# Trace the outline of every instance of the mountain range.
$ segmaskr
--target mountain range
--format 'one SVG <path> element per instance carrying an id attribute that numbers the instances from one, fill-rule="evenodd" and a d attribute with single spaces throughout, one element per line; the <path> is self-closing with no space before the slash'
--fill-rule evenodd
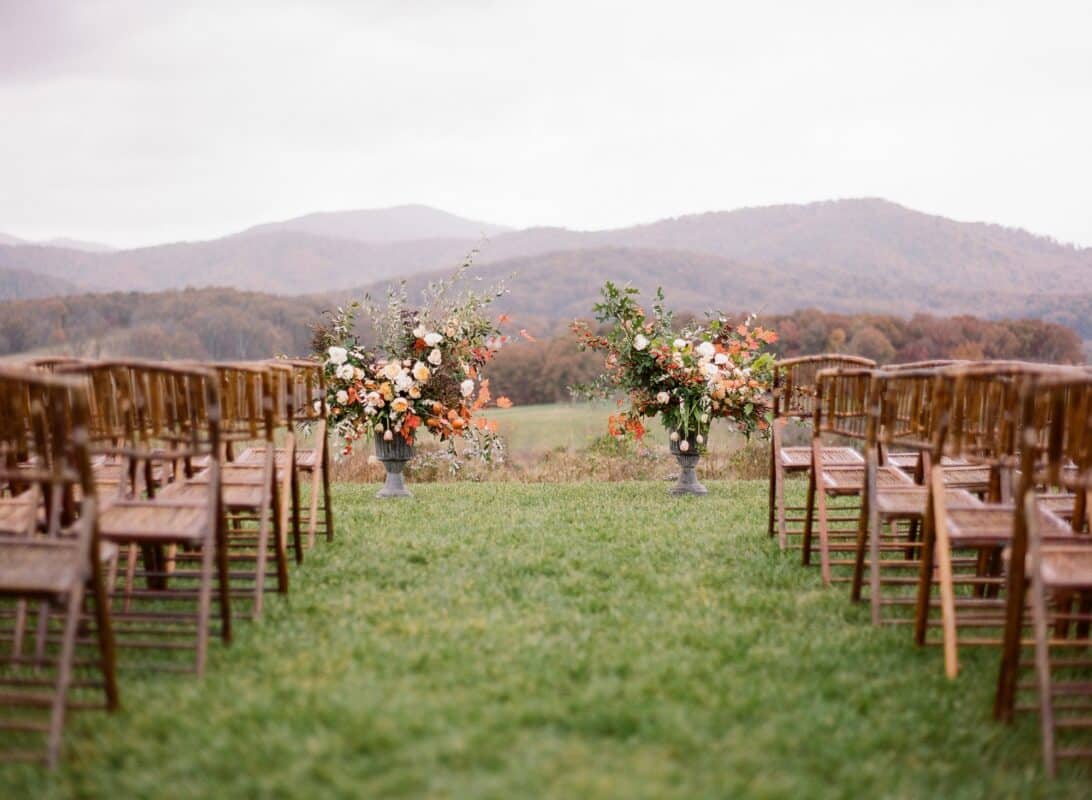
<path id="1" fill-rule="evenodd" d="M 380 289 L 393 279 L 408 279 L 412 287 L 449 271 L 476 248 L 477 273 L 487 282 L 505 279 L 512 292 L 503 302 L 513 311 L 546 324 L 588 313 L 602 281 L 631 282 L 646 290 L 663 284 L 673 306 L 698 311 L 710 308 L 780 312 L 811 306 L 839 312 L 969 313 L 993 317 L 1035 316 L 1076 326 L 1086 340 L 1092 337 L 1092 251 L 1002 226 L 953 220 L 920 212 L 883 200 L 864 198 L 689 215 L 631 227 L 594 232 L 542 227 L 517 230 L 467 219 L 423 206 L 313 214 L 258 226 L 219 239 L 104 252 L 67 245 L 0 243 L 0 298 L 28 298 L 87 291 L 130 290 L 149 292 L 189 287 L 228 286 L 250 291 L 338 298 Z"/>

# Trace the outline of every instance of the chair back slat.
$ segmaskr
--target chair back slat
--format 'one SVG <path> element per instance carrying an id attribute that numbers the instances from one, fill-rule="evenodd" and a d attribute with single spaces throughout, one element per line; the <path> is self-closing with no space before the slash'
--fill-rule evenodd
<path id="1" fill-rule="evenodd" d="M 806 419 L 813 416 L 815 408 L 816 382 L 818 374 L 824 370 L 864 368 L 875 367 L 875 362 L 865 358 L 836 354 L 823 354 L 782 360 L 774 364 L 773 379 L 773 409 L 775 417 L 792 417 Z"/>
<path id="2" fill-rule="evenodd" d="M 828 434 L 838 435 L 860 440 L 867 440 L 869 423 L 869 404 L 872 370 L 867 368 L 840 368 L 820 371 L 816 377 L 816 391 L 813 416 L 813 436 Z"/>

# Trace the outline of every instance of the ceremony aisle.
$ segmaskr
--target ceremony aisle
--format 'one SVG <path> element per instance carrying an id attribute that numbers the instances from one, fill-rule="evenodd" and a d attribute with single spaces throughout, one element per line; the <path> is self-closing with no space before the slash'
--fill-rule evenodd
<path id="1" fill-rule="evenodd" d="M 114 716 L 77 712 L 68 727 L 64 765 L 53 775 L 35 766 L 7 766 L 0 775 L 0 797 L 626 797 L 951 797 L 1034 796 L 1043 790 L 1036 719 L 1028 717 L 1007 728 L 988 717 L 998 663 L 995 650 L 968 653 L 959 681 L 945 679 L 937 649 L 914 649 L 904 628 L 873 628 L 865 606 L 854 607 L 766 536 L 766 483 L 759 482 L 710 483 L 707 498 L 670 498 L 663 483 L 560 485 L 474 484 L 414 485 L 414 499 L 379 503 L 373 486 L 337 484 L 338 539 L 318 545 L 292 573 L 292 594 L 270 598 L 262 619 L 239 625 L 233 646 L 212 648 L 205 680 L 126 675 L 123 711 Z M 1051 797 L 1081 796 L 1089 775 L 1077 766 L 1049 785 Z"/>

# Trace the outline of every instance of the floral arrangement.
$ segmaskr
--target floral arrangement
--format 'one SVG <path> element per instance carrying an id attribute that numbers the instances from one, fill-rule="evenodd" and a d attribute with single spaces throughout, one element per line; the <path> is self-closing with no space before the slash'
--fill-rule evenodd
<path id="1" fill-rule="evenodd" d="M 753 325 L 753 316 L 736 325 L 718 313 L 677 333 L 672 329 L 672 314 L 665 309 L 662 289 L 658 290 L 651 316 L 637 303 L 638 290 L 632 287 L 619 288 L 608 281 L 601 290 L 602 300 L 593 307 L 602 332 L 594 332 L 584 320 L 572 324 L 582 348 L 606 353 L 606 372 L 591 386 L 574 387 L 579 395 L 604 397 L 622 391 L 628 396 L 629 408 L 609 419 L 609 433 L 619 438 L 631 435 L 640 440 L 646 431 L 641 419 L 658 415 L 681 452 L 705 445 L 713 418 L 729 419 L 739 431 L 749 436 L 770 426 L 764 397 L 771 385 L 774 357 L 766 347 L 777 340 L 777 333 Z"/>
<path id="2" fill-rule="evenodd" d="M 449 280 L 428 284 L 421 308 L 409 308 L 404 283 L 388 290 L 386 305 L 378 306 L 368 297 L 330 315 L 329 323 L 316 326 L 314 348 L 324 362 L 330 427 L 343 443 L 342 455 L 350 454 L 355 440 L 373 435 L 392 442 L 396 436 L 413 446 L 422 427 L 447 443 L 458 437 L 496 436 L 496 424 L 473 415 L 492 401 L 487 379 L 480 379 L 480 370 L 509 339 L 498 328 L 506 319 L 495 320 L 487 314 L 490 303 L 505 292 L 501 289 L 455 295 L 453 290 L 470 266 L 469 258 Z M 362 307 L 371 321 L 375 347 L 364 347 L 355 333 L 355 316 Z M 489 442 L 476 442 L 474 449 L 491 452 Z M 502 396 L 495 401 L 500 408 L 512 405 Z"/>

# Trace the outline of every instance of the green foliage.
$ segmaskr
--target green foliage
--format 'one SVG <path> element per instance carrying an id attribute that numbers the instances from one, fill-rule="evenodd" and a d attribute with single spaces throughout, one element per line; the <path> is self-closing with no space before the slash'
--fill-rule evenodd
<path id="1" fill-rule="evenodd" d="M 873 628 L 865 608 L 850 605 L 845 587 L 830 588 L 765 536 L 765 484 L 713 483 L 706 499 L 671 498 L 662 483 L 559 485 L 466 484 L 415 486 L 414 500 L 386 503 L 373 500 L 374 487 L 335 486 L 338 540 L 318 546 L 293 573 L 289 598 L 271 597 L 261 622 L 241 621 L 231 648 L 213 647 L 206 679 L 129 671 L 122 675 L 122 711 L 74 713 L 66 732 L 65 764 L 55 775 L 29 765 L 0 765 L 0 796 L 11 798 L 277 797 L 623 798 L 1087 797 L 1089 768 L 1069 765 L 1049 784 L 1041 773 L 1037 721 L 1027 715 L 1010 727 L 990 719 L 997 652 L 971 649 L 958 682 L 945 679 L 938 650 L 914 648 L 906 628 Z"/>

